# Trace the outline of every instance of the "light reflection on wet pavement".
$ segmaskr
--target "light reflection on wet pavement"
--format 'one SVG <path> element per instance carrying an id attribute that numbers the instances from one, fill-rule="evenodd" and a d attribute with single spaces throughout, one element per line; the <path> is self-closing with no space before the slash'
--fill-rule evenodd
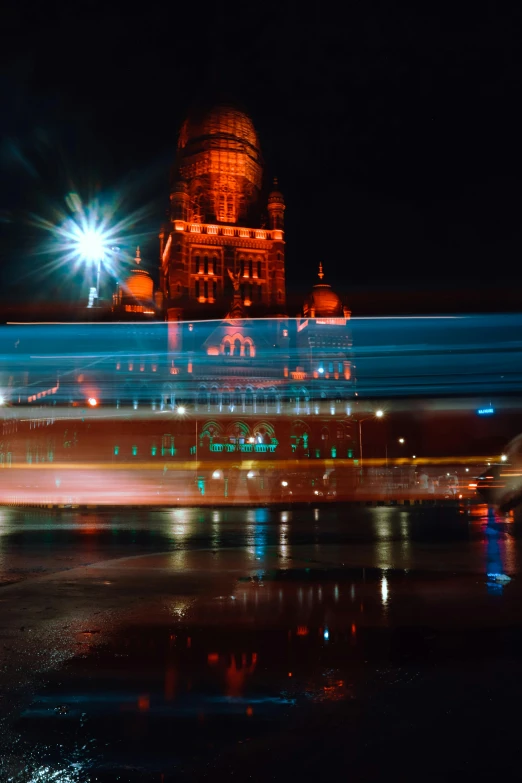
<path id="1" fill-rule="evenodd" d="M 435 781 L 506 774 L 516 761 L 517 723 L 508 717 L 522 694 L 522 601 L 518 582 L 522 529 L 514 517 L 496 517 L 487 507 L 410 509 L 378 508 L 276 511 L 241 509 L 89 514 L 3 511 L 0 518 L 0 626 L 1 630 L 0 779 L 19 781 L 152 781 L 224 779 L 278 780 L 337 774 L 363 781 L 396 778 Z"/>

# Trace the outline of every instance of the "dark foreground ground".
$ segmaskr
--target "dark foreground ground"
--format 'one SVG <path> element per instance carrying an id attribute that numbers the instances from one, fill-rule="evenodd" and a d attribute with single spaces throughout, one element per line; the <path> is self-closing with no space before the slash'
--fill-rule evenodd
<path id="1" fill-rule="evenodd" d="M 512 517 L 496 517 L 486 508 L 335 508 L 321 510 L 197 509 L 145 513 L 0 511 L 0 781 L 119 781 L 339 779 L 357 781 L 402 780 L 486 780 L 517 776 L 520 759 L 518 714 L 522 696 L 522 596 L 519 575 L 522 550 L 522 525 Z"/>

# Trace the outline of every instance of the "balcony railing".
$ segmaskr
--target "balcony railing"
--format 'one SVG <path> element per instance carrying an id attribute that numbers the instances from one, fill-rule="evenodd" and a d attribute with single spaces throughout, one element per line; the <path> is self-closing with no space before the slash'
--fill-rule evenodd
<path id="1" fill-rule="evenodd" d="M 230 443 L 224 444 L 214 443 L 209 446 L 211 452 L 218 453 L 224 452 L 229 453 L 237 452 L 246 453 L 275 453 L 277 447 L 277 443 L 271 444 L 234 444 Z"/>
<path id="2" fill-rule="evenodd" d="M 237 237 L 261 240 L 282 240 L 284 232 L 279 229 L 275 230 L 258 229 L 197 223 L 191 223 L 180 220 L 175 220 L 175 230 L 181 232 L 186 231 L 190 233 L 194 233 L 232 237 Z"/>

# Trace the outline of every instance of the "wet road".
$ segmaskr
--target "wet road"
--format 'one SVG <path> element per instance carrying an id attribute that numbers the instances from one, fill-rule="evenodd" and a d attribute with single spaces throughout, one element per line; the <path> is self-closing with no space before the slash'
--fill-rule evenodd
<path id="1" fill-rule="evenodd" d="M 0 511 L 0 722 L 1 781 L 141 781 L 317 778 L 335 774 L 364 782 L 389 778 L 436 781 L 507 774 L 518 760 L 517 706 L 522 692 L 522 596 L 518 582 L 522 552 L 522 525 L 512 516 L 497 517 L 485 507 L 460 508 L 327 508 L 319 510 L 199 509 L 146 512 Z"/>

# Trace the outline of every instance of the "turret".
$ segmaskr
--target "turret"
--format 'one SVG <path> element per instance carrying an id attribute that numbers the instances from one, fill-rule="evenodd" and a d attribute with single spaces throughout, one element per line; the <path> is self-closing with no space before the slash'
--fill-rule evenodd
<path id="1" fill-rule="evenodd" d="M 275 177 L 273 183 L 273 188 L 269 195 L 268 200 L 269 228 L 283 230 L 284 226 L 284 216 L 285 204 L 283 195 L 278 189 L 278 181 Z"/>

